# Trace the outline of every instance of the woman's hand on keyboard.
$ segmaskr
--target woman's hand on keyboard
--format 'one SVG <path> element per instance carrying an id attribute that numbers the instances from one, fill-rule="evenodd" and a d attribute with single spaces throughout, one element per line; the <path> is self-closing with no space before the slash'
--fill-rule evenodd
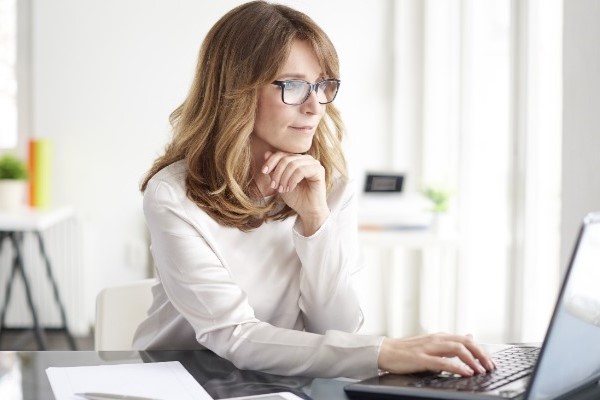
<path id="1" fill-rule="evenodd" d="M 475 343 L 471 335 L 456 335 L 440 333 L 402 339 L 390 338 L 385 338 L 381 347 L 378 360 L 379 368 L 397 374 L 431 371 L 445 371 L 465 376 L 471 376 L 493 370 L 495 366 L 489 354 L 479 345 Z M 457 356 L 458 360 L 450 359 Z"/>

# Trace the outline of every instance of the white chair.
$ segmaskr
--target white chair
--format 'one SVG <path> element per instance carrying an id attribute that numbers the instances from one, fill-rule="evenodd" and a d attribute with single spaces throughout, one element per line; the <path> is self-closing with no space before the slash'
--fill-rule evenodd
<path id="1" fill-rule="evenodd" d="M 156 279 L 152 278 L 105 288 L 100 291 L 96 297 L 95 346 L 96 351 L 131 351 L 133 336 L 139 324 L 146 316 L 152 301 L 151 287 L 156 283 Z"/>

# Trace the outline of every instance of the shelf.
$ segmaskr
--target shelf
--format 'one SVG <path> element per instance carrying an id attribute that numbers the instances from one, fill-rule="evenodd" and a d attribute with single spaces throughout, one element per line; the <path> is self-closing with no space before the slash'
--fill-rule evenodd
<path id="1" fill-rule="evenodd" d="M 440 232 L 436 232 L 429 229 L 379 229 L 379 230 L 359 228 L 359 240 L 361 244 L 370 246 L 387 247 L 399 246 L 419 249 L 431 247 L 457 247 L 460 241 L 460 235 L 456 231 Z"/>
<path id="2" fill-rule="evenodd" d="M 44 210 L 27 207 L 21 209 L 9 212 L 5 211 L 0 211 L 0 231 L 42 231 L 72 216 L 74 211 L 69 207 L 62 207 Z"/>

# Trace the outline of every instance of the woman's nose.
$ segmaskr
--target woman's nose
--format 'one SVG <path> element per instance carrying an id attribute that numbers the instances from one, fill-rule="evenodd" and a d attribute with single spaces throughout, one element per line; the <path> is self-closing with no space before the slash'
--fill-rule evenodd
<path id="1" fill-rule="evenodd" d="M 322 106 L 324 106 L 319 103 L 317 93 L 313 90 L 308 97 L 305 102 L 301 104 L 302 110 L 303 112 L 313 114 L 317 114 Z"/>

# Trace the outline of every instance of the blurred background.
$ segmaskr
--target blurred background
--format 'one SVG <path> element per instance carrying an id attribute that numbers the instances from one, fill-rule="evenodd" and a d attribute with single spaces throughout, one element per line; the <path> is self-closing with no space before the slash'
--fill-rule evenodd
<path id="1" fill-rule="evenodd" d="M 600 2 L 593 0 L 422 0 L 321 1 L 280 1 L 307 13 L 327 32 L 340 54 L 342 86 L 336 102 L 346 122 L 349 168 L 360 195 L 363 266 L 357 288 L 365 309 L 364 333 L 404 335 L 443 330 L 473 334 L 481 342 L 541 341 L 582 216 L 600 206 L 599 156 L 600 142 L 600 51 Z M 149 242 L 141 207 L 140 180 L 170 138 L 169 114 L 184 100 L 191 82 L 200 44 L 208 30 L 223 14 L 243 1 L 178 0 L 174 1 L 122 0 L 91 1 L 69 0 L 0 0 L 0 154 L 11 153 L 27 161 L 30 140 L 49 141 L 52 149 L 45 174 L 50 195 L 42 210 L 67 208 L 74 213 L 67 226 L 44 232 L 72 332 L 79 337 L 92 336 L 96 294 L 104 287 L 152 276 Z M 34 254 L 24 256 L 31 258 L 30 273 L 42 324 L 51 327 L 60 320 L 42 269 Z M 368 172 L 403 176 L 402 193 L 362 193 Z M 21 288 L 15 287 L 5 324 L 22 327 L 31 323 Z M 0 302 L 4 299 L 12 253 L 6 242 L 0 250 Z M 432 214 L 425 193 L 428 188 L 446 193 L 447 208 Z"/>

